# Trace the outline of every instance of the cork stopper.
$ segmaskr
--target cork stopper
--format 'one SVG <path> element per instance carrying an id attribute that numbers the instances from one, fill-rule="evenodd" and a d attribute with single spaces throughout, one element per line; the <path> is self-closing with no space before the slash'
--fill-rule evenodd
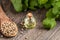
<path id="1" fill-rule="evenodd" d="M 33 16 L 32 13 L 28 13 L 27 16 L 30 18 Z"/>

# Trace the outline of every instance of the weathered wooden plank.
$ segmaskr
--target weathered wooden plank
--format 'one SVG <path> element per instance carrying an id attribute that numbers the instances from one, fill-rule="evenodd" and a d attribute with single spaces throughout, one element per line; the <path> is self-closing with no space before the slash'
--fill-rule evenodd
<path id="1" fill-rule="evenodd" d="M 54 35 L 49 38 L 49 40 L 60 40 L 60 30 L 58 30 Z"/>
<path id="2" fill-rule="evenodd" d="M 35 40 L 35 38 L 37 38 L 39 35 L 42 34 L 43 32 L 47 32 L 42 30 L 34 29 L 31 30 L 23 36 L 20 38 L 20 40 Z M 19 39 L 19 38 L 18 39 Z"/>
<path id="3" fill-rule="evenodd" d="M 58 31 L 54 31 L 56 32 L 54 33 L 47 39 L 50 40 L 60 40 L 60 24 L 59 27 L 57 30 Z"/>
<path id="4" fill-rule="evenodd" d="M 36 40 L 48 40 L 53 36 L 54 36 L 57 31 L 60 30 L 59 24 L 60 26 L 59 22 L 58 24 L 53 30 L 47 31 L 47 33 L 41 35 L 36 38 Z M 57 35 L 56 34 L 56 36 L 57 36 Z"/>

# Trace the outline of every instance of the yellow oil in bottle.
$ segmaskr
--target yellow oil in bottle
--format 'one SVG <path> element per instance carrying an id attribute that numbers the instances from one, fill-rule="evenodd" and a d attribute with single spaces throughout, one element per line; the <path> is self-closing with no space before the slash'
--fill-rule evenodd
<path id="1" fill-rule="evenodd" d="M 36 20 L 33 15 L 32 13 L 28 13 L 26 16 L 26 18 L 24 20 L 24 26 L 27 28 L 31 29 L 35 27 L 36 25 Z"/>

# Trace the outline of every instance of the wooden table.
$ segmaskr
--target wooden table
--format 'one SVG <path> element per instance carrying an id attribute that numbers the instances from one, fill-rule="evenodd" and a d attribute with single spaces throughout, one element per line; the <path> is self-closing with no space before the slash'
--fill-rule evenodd
<path id="1" fill-rule="evenodd" d="M 39 9 L 35 11 L 31 11 L 37 20 L 36 19 L 37 23 L 37 24 L 35 28 L 33 29 L 24 29 L 23 31 L 22 25 L 21 27 L 20 23 L 27 13 L 28 12 L 30 11 L 25 12 L 27 11 L 19 13 L 17 13 L 13 10 L 11 9 L 14 9 L 10 6 L 11 7 L 6 6 L 7 2 L 6 5 L 5 2 L 4 0 L 3 4 L 5 4 L 5 5 L 3 5 L 3 7 L 5 11 L 7 16 L 13 20 L 15 23 L 16 21 L 16 23 L 18 26 L 19 31 L 17 35 L 18 36 L 16 36 L 12 38 L 8 38 L 0 36 L 0 40 L 60 40 L 60 22 L 58 21 L 57 20 L 57 25 L 54 29 L 50 30 L 47 30 L 43 28 L 42 21 L 44 19 L 46 11 L 43 9 L 41 10 Z M 0 33 L 0 35 L 1 35 L 1 34 Z"/>

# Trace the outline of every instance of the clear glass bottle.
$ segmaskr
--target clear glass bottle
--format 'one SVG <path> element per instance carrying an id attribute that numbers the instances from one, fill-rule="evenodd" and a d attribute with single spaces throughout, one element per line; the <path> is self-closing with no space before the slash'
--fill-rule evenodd
<path id="1" fill-rule="evenodd" d="M 32 13 L 28 13 L 26 16 L 26 18 L 24 20 L 24 25 L 26 28 L 31 29 L 35 27 L 36 25 L 36 20 L 33 15 Z"/>

